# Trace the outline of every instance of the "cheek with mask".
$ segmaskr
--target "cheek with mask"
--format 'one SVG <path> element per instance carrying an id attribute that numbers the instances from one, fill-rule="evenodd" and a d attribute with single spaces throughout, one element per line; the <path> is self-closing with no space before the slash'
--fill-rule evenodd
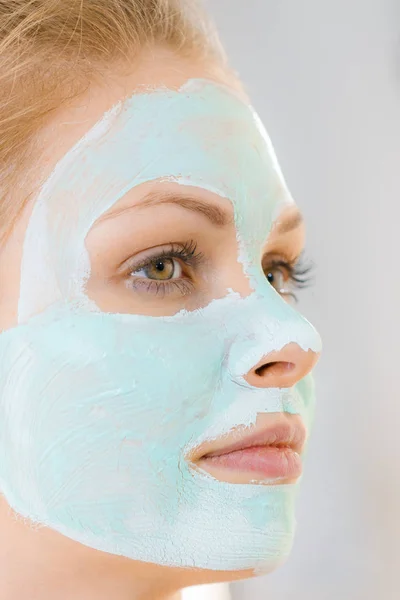
<path id="1" fill-rule="evenodd" d="M 303 352 L 320 352 L 320 339 L 314 328 L 277 293 L 265 276 L 259 256 L 281 207 L 292 203 L 267 135 L 255 112 L 226 87 L 204 80 L 191 80 L 178 90 L 160 89 L 134 95 L 112 108 L 61 160 L 38 194 L 24 242 L 17 326 L 0 335 L 0 488 L 12 508 L 35 523 L 43 524 L 79 542 L 99 550 L 161 565 L 223 570 L 253 569 L 255 573 L 267 572 L 281 562 L 290 551 L 294 530 L 294 503 L 298 483 L 261 482 L 240 483 L 222 482 L 188 460 L 197 448 L 238 428 L 252 427 L 261 413 L 291 413 L 300 416 L 309 431 L 314 407 L 313 387 L 310 374 L 288 387 L 259 387 L 248 381 L 245 375 L 267 355 L 294 343 Z M 246 296 L 228 288 L 219 296 L 175 310 L 168 304 L 155 315 L 132 309 L 116 295 L 107 309 L 90 289 L 92 262 L 85 241 L 95 223 L 131 190 L 156 182 L 216 194 L 233 207 L 238 259 L 251 290 Z"/>

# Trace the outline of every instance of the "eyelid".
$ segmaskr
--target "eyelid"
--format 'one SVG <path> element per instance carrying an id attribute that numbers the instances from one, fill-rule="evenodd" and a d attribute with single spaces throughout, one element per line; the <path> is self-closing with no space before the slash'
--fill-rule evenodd
<path id="1" fill-rule="evenodd" d="M 190 279 L 196 279 L 196 270 L 203 265 L 205 258 L 203 253 L 197 250 L 197 243 L 193 240 L 182 242 L 170 242 L 168 247 L 159 247 L 153 248 L 151 254 L 146 254 L 143 259 L 137 262 L 134 257 L 126 261 L 126 265 L 123 272 L 124 276 L 128 276 L 131 281 L 140 279 L 140 277 L 133 275 L 138 271 L 151 266 L 160 259 L 175 260 L 180 261 L 182 272 L 180 277 L 169 280 L 158 280 L 144 277 L 143 281 L 158 281 L 160 285 L 172 282 L 184 281 Z"/>
<path id="2" fill-rule="evenodd" d="M 265 264 L 268 261 L 269 264 L 275 264 L 281 262 L 285 263 L 288 265 L 293 267 L 295 265 L 299 262 L 301 258 L 303 253 L 303 248 L 299 253 L 297 250 L 296 254 L 290 254 L 286 252 L 271 251 L 266 253 L 262 256 L 261 263 L 263 269 Z"/>
<path id="3" fill-rule="evenodd" d="M 158 295 L 162 298 L 171 293 L 171 288 L 173 288 L 180 291 L 182 297 L 187 294 L 193 289 L 193 282 L 187 279 L 182 278 L 174 280 L 168 280 L 162 281 L 147 279 L 133 278 L 131 281 L 130 287 L 140 293 L 145 287 L 145 293 L 148 294 Z"/>
<path id="4" fill-rule="evenodd" d="M 118 267 L 119 271 L 133 270 L 138 270 L 149 264 L 156 259 L 164 257 L 169 258 L 175 258 L 180 260 L 189 266 L 194 266 L 203 259 L 204 255 L 200 252 L 196 252 L 197 244 L 192 240 L 188 241 L 182 242 L 168 242 L 140 252 L 135 255 L 130 257 L 122 262 Z M 142 260 L 138 259 L 142 254 L 144 255 Z"/>
<path id="5" fill-rule="evenodd" d="M 157 247 L 142 251 L 133 256 L 131 256 L 120 263 L 117 268 L 120 271 L 130 270 L 134 267 L 132 263 L 135 261 L 135 267 L 139 269 L 139 268 L 158 256 L 161 251 L 158 245 Z M 136 263 L 136 257 L 141 255 L 146 254 L 143 256 L 143 260 Z M 154 253 L 153 255 L 149 254 L 153 251 Z"/>

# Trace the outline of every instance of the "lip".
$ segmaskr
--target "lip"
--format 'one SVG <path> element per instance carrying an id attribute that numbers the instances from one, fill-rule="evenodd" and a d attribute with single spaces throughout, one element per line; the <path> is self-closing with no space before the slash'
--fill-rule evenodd
<path id="1" fill-rule="evenodd" d="M 260 415 L 260 422 L 249 429 L 238 428 L 219 440 L 215 440 L 201 445 L 196 449 L 196 456 L 192 456 L 191 461 L 217 478 L 227 481 L 242 482 L 248 482 L 257 479 L 286 482 L 293 482 L 302 474 L 302 466 L 301 455 L 306 439 L 306 430 L 302 420 L 298 415 L 291 415 L 283 413 L 265 415 Z"/>

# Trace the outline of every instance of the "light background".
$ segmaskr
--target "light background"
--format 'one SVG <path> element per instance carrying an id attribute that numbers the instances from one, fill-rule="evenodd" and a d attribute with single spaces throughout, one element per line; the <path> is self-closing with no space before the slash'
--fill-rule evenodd
<path id="1" fill-rule="evenodd" d="M 216 20 L 225 46 L 271 136 L 290 189 L 304 213 L 308 227 L 308 253 L 317 264 L 315 287 L 303 294 L 300 307 L 318 328 L 324 341 L 324 353 L 316 373 L 319 404 L 298 511 L 298 531 L 294 551 L 288 563 L 273 575 L 231 585 L 233 600 L 398 600 L 400 596 L 400 452 L 400 395 L 398 389 L 400 327 L 398 314 L 400 305 L 399 263 L 400 211 L 400 1 L 393 0 L 208 0 L 207 5 Z"/>

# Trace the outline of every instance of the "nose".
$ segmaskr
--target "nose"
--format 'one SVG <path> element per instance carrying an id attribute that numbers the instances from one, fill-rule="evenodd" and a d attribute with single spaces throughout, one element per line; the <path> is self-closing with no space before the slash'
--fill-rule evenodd
<path id="1" fill-rule="evenodd" d="M 291 387 L 308 374 L 313 369 L 319 358 L 319 354 L 311 350 L 305 351 L 296 343 L 289 343 L 280 350 L 271 352 L 263 356 L 261 360 L 244 375 L 246 382 L 252 386 L 262 388 L 276 387 L 279 388 L 287 388 Z"/>

